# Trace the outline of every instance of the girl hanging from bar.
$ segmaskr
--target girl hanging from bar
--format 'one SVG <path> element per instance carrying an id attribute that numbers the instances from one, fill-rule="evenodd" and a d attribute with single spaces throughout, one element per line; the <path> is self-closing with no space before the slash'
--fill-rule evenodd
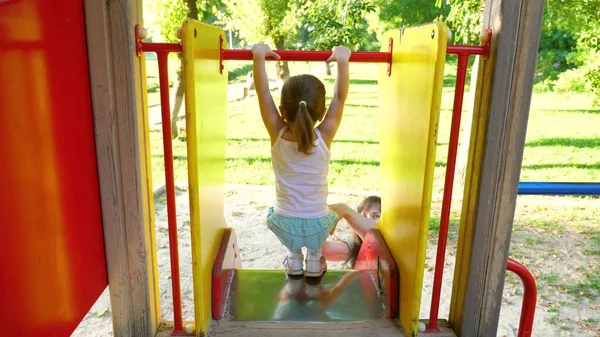
<path id="1" fill-rule="evenodd" d="M 335 47 L 327 62 L 337 62 L 337 77 L 334 87 L 333 97 L 327 110 L 325 104 L 325 87 L 319 79 L 311 75 L 302 75 L 294 76 L 287 80 L 282 89 L 280 106 L 278 111 L 270 92 L 265 66 L 266 57 L 280 58 L 267 44 L 255 44 L 252 49 L 254 65 L 254 80 L 262 118 L 271 140 L 271 147 L 273 170 L 275 174 L 276 204 L 268 210 L 267 221 L 268 227 L 288 250 L 289 254 L 284 261 L 284 267 L 288 275 L 305 275 L 309 277 L 320 277 L 327 268 L 325 258 L 321 255 L 322 245 L 333 230 L 338 218 L 337 214 L 329 209 L 327 204 L 328 188 L 327 180 L 331 145 L 342 118 L 344 105 L 348 93 L 349 83 L 349 66 L 350 50 L 344 46 Z M 306 266 L 306 273 L 303 269 L 303 247 L 307 247 Z M 315 128 L 318 121 L 322 122 Z"/>

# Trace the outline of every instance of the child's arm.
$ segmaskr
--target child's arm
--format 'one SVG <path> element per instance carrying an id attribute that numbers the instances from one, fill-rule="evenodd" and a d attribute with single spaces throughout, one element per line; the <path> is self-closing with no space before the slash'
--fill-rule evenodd
<path id="1" fill-rule="evenodd" d="M 270 136 L 272 145 L 275 141 L 279 131 L 285 124 L 284 120 L 280 116 L 269 89 L 269 85 L 266 72 L 265 59 L 267 56 L 271 56 L 276 59 L 280 59 L 279 55 L 272 51 L 268 45 L 261 43 L 260 44 L 256 44 L 252 47 L 253 59 L 253 76 L 260 109 L 263 122 Z"/>
<path id="2" fill-rule="evenodd" d="M 325 118 L 319 126 L 319 130 L 324 134 L 323 138 L 329 148 L 337 131 L 342 118 L 344 105 L 348 93 L 349 85 L 349 60 L 351 52 L 346 46 L 339 46 L 334 48 L 331 56 L 326 62 L 337 61 L 337 74 L 336 81 L 334 85 L 334 94 Z"/>
<path id="3" fill-rule="evenodd" d="M 376 226 L 376 222 L 370 219 L 363 216 L 345 204 L 340 203 L 338 204 L 333 204 L 329 205 L 329 208 L 337 213 L 340 218 L 344 218 L 348 223 L 353 230 L 364 240 L 365 236 L 368 231 Z"/>

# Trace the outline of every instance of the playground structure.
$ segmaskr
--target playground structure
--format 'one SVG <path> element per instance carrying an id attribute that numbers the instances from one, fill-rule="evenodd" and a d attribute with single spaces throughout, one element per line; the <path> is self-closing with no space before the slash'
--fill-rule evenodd
<path id="1" fill-rule="evenodd" d="M 40 333 L 69 334 L 107 283 L 107 268 L 115 333 L 120 336 L 154 336 L 159 326 L 157 271 L 152 237 L 153 229 L 146 108 L 143 64 L 135 53 L 141 4 L 137 1 L 85 2 L 65 1 L 64 8 L 28 0 L 0 5 L 0 17 L 11 24 L 0 26 L 1 49 L 12 51 L 0 59 L 0 68 L 10 79 L 29 74 L 10 88 L 4 76 L 0 83 L 2 110 L 19 109 L 28 112 L 13 120 L 2 120 L 3 125 L 22 124 L 31 135 L 24 145 L 11 145 L 15 132 L 2 132 L 2 158 L 14 157 L 16 149 L 31 149 L 31 158 L 4 170 L 2 176 L 11 190 L 41 190 L 32 201 L 21 195 L 2 198 L 13 226 L 5 237 L 25 238 L 42 222 L 49 221 L 46 236 L 33 236 L 25 248 L 21 239 L 8 246 L 10 253 L 29 248 L 32 256 L 18 257 L 2 268 L 15 272 L 15 278 L 2 280 L 2 295 L 16 311 L 12 314 L 2 311 L 0 318 L 14 317 L 8 332 L 30 335 Z M 474 122 L 460 236 L 448 333 L 462 336 L 489 335 L 496 330 L 515 203 L 535 59 L 543 3 L 487 1 L 484 25 L 494 32 L 488 39 L 488 48 L 466 48 L 460 56 L 456 91 L 462 94 L 468 54 L 490 55 L 479 70 Z M 366 62 L 384 62 L 380 70 L 381 109 L 388 123 L 382 123 L 382 152 L 384 216 L 377 230 L 370 232 L 353 273 L 329 272 L 323 282 L 344 283 L 362 295 L 364 304 L 370 299 L 384 300 L 387 318 L 400 320 L 401 330 L 383 321 L 398 334 L 416 335 L 430 200 L 442 74 L 448 42 L 444 24 L 433 24 L 389 32 L 385 40 L 395 41 L 378 53 L 364 53 Z M 221 29 L 188 21 L 182 26 L 183 38 L 180 48 L 186 61 L 186 99 L 190 196 L 193 248 L 196 335 L 211 333 L 208 323 L 223 316 L 226 300 L 240 300 L 233 317 L 246 317 L 242 305 L 249 302 L 242 292 L 231 292 L 252 280 L 251 272 L 238 272 L 239 260 L 233 231 L 226 230 L 222 212 L 226 76 L 221 74 L 223 60 L 249 57 L 242 52 L 224 49 Z M 50 32 L 61 34 L 65 48 L 52 48 Z M 427 327 L 432 334 L 438 329 L 436 306 L 432 304 L 432 318 Z M 34 78 L 29 68 L 38 66 L 49 71 L 49 77 Z M 160 62 L 174 46 L 155 44 Z M 61 90 L 79 88 L 80 92 L 66 104 Z M 175 310 L 174 334 L 186 334 Z M 32 100 L 25 88 L 33 83 L 41 96 Z M 66 130 L 76 129 L 79 142 L 67 141 Z M 456 151 L 458 129 L 451 133 L 450 151 Z M 11 16 L 35 22 L 39 25 L 27 28 Z M 355 333 L 365 333 L 376 326 L 354 326 Z M 80 70 L 65 73 L 64 59 Z M 53 176 L 33 174 L 31 167 L 39 167 Z M 508 269 L 523 272 L 523 267 L 509 260 Z M 451 194 L 451 180 L 447 173 L 445 193 Z M 161 98 L 168 103 L 168 93 L 161 83 Z M 462 111 L 462 95 L 455 102 L 455 111 Z M 518 332 L 524 336 L 532 329 L 522 324 Z M 176 249 L 176 231 L 173 227 L 171 249 Z M 32 212 L 25 205 L 48 205 Z M 32 268 L 41 257 L 46 268 Z M 313 61 L 324 55 L 302 54 Z M 174 204 L 169 206 L 170 223 L 175 213 Z M 409 160 L 414 165 L 410 170 L 401 165 Z M 451 175 L 455 166 L 449 158 L 448 169 Z M 23 291 L 8 295 L 6 289 L 19 289 Z M 167 199 L 175 193 L 167 185 Z M 174 283 L 178 268 L 172 263 Z M 231 277 L 239 287 L 230 289 Z M 59 310 L 49 305 L 60 301 Z M 60 241 L 46 242 L 55 235 Z M 371 273 L 378 282 L 369 283 Z M 42 105 L 49 96 L 52 104 Z M 283 272 L 276 279 L 284 281 Z"/>

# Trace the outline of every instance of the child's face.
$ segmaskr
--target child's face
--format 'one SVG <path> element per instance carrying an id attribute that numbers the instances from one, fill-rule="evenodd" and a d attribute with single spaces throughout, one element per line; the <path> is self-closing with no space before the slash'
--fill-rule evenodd
<path id="1" fill-rule="evenodd" d="M 381 216 L 381 210 L 378 206 L 374 205 L 368 208 L 364 209 L 361 213 L 361 215 L 374 221 L 378 221 Z"/>

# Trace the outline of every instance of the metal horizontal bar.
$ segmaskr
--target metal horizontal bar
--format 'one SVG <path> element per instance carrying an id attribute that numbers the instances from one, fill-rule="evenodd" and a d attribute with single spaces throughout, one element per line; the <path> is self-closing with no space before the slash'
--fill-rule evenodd
<path id="1" fill-rule="evenodd" d="M 483 46 L 458 45 L 449 45 L 448 44 L 446 53 L 448 54 L 465 55 L 485 55 L 486 53 L 486 48 Z"/>
<path id="2" fill-rule="evenodd" d="M 182 45 L 178 43 L 158 43 L 150 42 L 152 43 L 142 42 L 138 42 L 138 51 L 145 52 L 182 52 Z"/>
<path id="3" fill-rule="evenodd" d="M 280 55 L 282 61 L 326 61 L 331 55 L 331 51 L 298 51 L 276 50 L 275 52 Z M 351 62 L 373 63 L 389 63 L 390 54 L 386 52 L 352 52 L 350 59 Z M 153 43 L 139 42 L 139 50 L 143 52 L 156 52 L 160 51 L 169 52 L 182 52 L 181 44 L 175 43 Z M 485 55 L 485 47 L 481 46 L 453 45 L 447 45 L 447 54 L 466 55 Z M 226 49 L 222 51 L 223 60 L 253 60 L 251 50 L 230 49 Z M 267 60 L 274 60 L 272 57 Z"/>
<path id="4" fill-rule="evenodd" d="M 274 52 L 280 56 L 282 61 L 326 61 L 331 56 L 332 52 L 330 51 L 299 51 L 275 50 Z M 389 63 L 390 59 L 390 53 L 384 52 L 352 52 L 350 58 L 350 62 L 379 63 Z M 224 49 L 222 52 L 222 60 L 252 60 L 253 56 L 251 50 L 229 49 Z M 274 60 L 271 56 L 266 60 Z"/>
<path id="5" fill-rule="evenodd" d="M 518 194 L 523 195 L 567 195 L 590 196 L 600 196 L 600 183 L 576 183 L 554 182 L 519 182 Z"/>

